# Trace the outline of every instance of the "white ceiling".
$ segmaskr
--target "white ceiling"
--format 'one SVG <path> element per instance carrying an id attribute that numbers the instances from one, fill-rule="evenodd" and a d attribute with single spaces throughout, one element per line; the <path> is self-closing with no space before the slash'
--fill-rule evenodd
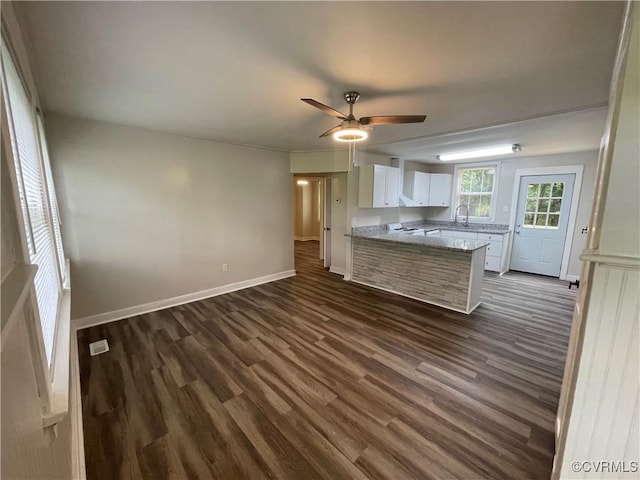
<path id="1" fill-rule="evenodd" d="M 365 148 L 382 153 L 429 161 L 435 149 L 508 136 L 532 151 L 579 150 L 588 144 L 595 148 L 602 133 L 602 110 L 585 108 L 606 104 L 623 7 L 622 2 L 139 2 L 25 2 L 16 7 L 30 39 L 43 108 L 48 111 L 222 141 L 293 151 L 335 148 L 334 140 L 317 136 L 339 122 L 298 100 L 307 96 L 344 111 L 343 91 L 356 88 L 362 95 L 355 109 L 356 116 L 395 114 L 427 114 L 426 124 L 375 127 Z M 433 140 L 440 134 L 505 123 L 501 129 L 473 131 L 466 136 L 449 135 Z M 518 120 L 579 109 L 583 112 L 548 119 L 513 124 Z"/>

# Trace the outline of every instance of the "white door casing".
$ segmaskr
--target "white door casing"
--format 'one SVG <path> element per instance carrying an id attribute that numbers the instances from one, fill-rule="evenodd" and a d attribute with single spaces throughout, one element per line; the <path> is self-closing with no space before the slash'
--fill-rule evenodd
<path id="1" fill-rule="evenodd" d="M 575 174 L 523 176 L 520 181 L 511 263 L 511 269 L 531 273 L 559 277 L 561 270 L 575 180 Z"/>
<path id="2" fill-rule="evenodd" d="M 517 207 L 519 195 L 519 188 L 522 176 L 539 175 L 575 174 L 575 179 L 572 199 L 571 200 L 567 233 L 565 241 L 561 269 L 559 278 L 563 280 L 567 279 L 567 273 L 569 264 L 569 260 L 574 234 L 583 174 L 584 170 L 584 165 L 565 165 L 563 166 L 554 166 L 538 167 L 517 169 L 515 173 L 512 195 L 511 206 L 511 212 L 509 218 L 509 230 L 514 233 L 510 235 L 507 253 L 507 257 L 510 263 L 512 256 L 514 237 L 516 237 L 515 231 Z"/>
<path id="3" fill-rule="evenodd" d="M 331 208 L 332 204 L 331 187 L 331 178 L 326 176 L 323 180 L 323 212 L 322 237 L 324 241 L 323 244 L 323 253 L 324 267 L 329 268 L 331 264 Z"/>

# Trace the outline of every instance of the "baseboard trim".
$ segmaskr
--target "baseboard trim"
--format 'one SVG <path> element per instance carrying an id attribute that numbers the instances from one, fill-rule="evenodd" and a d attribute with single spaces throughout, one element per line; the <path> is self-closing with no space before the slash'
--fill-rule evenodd
<path id="1" fill-rule="evenodd" d="M 111 322 L 168 308 L 220 295 L 290 277 L 297 275 L 294 269 L 285 271 L 218 287 L 145 304 L 141 305 L 72 320 L 72 329 L 79 330 L 93 326 Z"/>
<path id="2" fill-rule="evenodd" d="M 319 241 L 321 237 L 317 236 L 294 236 L 294 240 L 297 241 Z"/>
<path id="3" fill-rule="evenodd" d="M 345 269 L 340 267 L 332 266 L 330 266 L 329 271 L 329 272 L 340 275 L 344 277 L 345 273 Z"/>
<path id="4" fill-rule="evenodd" d="M 71 326 L 70 339 L 70 379 L 69 411 L 71 428 L 71 456 L 72 478 L 76 480 L 86 480 L 86 472 L 84 442 L 81 393 L 80 384 L 80 376 L 79 361 L 77 341 L 77 329 Z"/>

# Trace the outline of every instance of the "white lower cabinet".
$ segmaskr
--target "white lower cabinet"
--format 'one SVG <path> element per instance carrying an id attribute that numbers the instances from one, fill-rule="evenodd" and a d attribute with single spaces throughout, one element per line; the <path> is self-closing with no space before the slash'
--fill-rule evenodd
<path id="1" fill-rule="evenodd" d="M 507 263 L 506 252 L 508 244 L 509 233 L 501 234 L 492 234 L 452 230 L 441 230 L 440 235 L 442 237 L 469 239 L 490 242 L 486 248 L 485 265 L 485 270 L 498 272 L 502 274 L 508 270 Z"/>
<path id="2" fill-rule="evenodd" d="M 494 271 L 501 273 L 504 273 L 507 269 L 507 263 L 506 252 L 508 244 L 508 233 L 502 234 L 495 234 L 477 233 L 478 240 L 490 242 L 486 249 L 485 266 L 485 270 Z"/>

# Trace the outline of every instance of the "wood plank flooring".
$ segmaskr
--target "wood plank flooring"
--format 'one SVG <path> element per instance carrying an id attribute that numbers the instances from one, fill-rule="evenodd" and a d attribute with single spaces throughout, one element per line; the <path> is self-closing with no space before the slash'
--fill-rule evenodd
<path id="1" fill-rule="evenodd" d="M 296 242 L 296 277 L 181 306 L 79 331 L 79 345 L 87 474 L 89 479 L 266 479 L 447 479 L 451 478 L 546 479 L 550 475 L 554 444 L 554 424 L 575 293 L 565 282 L 526 274 L 486 275 L 482 306 L 468 316 L 347 282 L 323 270 L 317 258 L 318 242 Z M 90 358 L 88 343 L 107 337 L 111 351 Z"/>

